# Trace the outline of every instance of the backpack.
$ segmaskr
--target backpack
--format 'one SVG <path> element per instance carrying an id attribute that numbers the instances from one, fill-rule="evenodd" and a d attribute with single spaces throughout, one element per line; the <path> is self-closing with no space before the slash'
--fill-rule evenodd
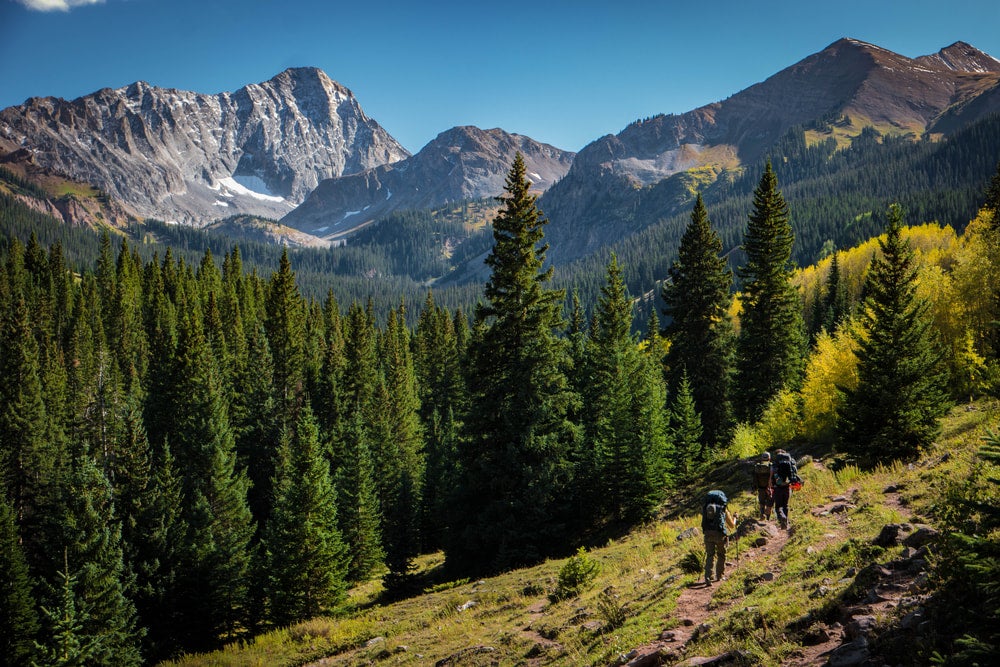
<path id="1" fill-rule="evenodd" d="M 783 453 L 777 455 L 774 472 L 774 484 L 780 486 L 787 486 L 793 483 L 801 481 L 797 473 L 797 468 L 789 453 Z"/>
<path id="2" fill-rule="evenodd" d="M 761 489 L 766 488 L 770 485 L 771 469 L 771 464 L 766 462 L 759 462 L 754 465 L 753 475 L 756 487 Z"/>
<path id="3" fill-rule="evenodd" d="M 712 490 L 707 494 L 703 505 L 702 520 L 702 530 L 705 531 L 711 530 L 726 533 L 726 524 L 725 517 L 728 500 L 725 494 L 719 490 Z"/>

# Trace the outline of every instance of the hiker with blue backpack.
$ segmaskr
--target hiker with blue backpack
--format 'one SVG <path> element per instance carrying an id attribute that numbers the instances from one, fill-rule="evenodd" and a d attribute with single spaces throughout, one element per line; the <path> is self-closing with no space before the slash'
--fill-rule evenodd
<path id="1" fill-rule="evenodd" d="M 713 570 L 716 582 L 724 579 L 726 559 L 726 549 L 730 532 L 735 526 L 735 517 L 727 512 L 728 499 L 722 490 L 711 490 L 706 496 L 702 512 L 702 528 L 706 553 L 705 568 L 705 584 L 709 586 L 712 582 Z"/>
<path id="2" fill-rule="evenodd" d="M 775 454 L 775 459 L 773 476 L 774 494 L 774 506 L 779 526 L 783 529 L 789 529 L 789 511 L 788 506 L 792 490 L 801 488 L 802 481 L 798 474 L 796 464 L 789 453 L 782 449 L 778 449 Z"/>

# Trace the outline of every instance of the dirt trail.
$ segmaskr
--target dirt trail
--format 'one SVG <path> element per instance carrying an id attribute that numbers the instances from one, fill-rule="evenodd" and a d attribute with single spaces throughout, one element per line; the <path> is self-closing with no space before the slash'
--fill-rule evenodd
<path id="1" fill-rule="evenodd" d="M 741 603 L 742 596 L 717 595 L 722 590 L 732 592 L 725 582 L 708 585 L 700 579 L 681 592 L 673 618 L 680 620 L 680 626 L 663 632 L 658 640 L 635 650 L 629 655 L 628 667 L 644 667 L 671 663 L 684 659 L 691 659 L 694 654 L 687 650 L 687 644 L 708 628 L 719 614 Z M 828 664 L 831 653 L 846 643 L 858 624 L 870 623 L 870 619 L 888 614 L 906 598 L 915 577 L 894 573 L 877 580 L 867 598 L 855 605 L 843 608 L 840 621 L 829 624 L 817 624 L 808 630 L 805 637 L 806 645 L 784 660 L 783 667 L 805 667 Z M 790 536 L 795 534 L 794 522 L 789 531 L 782 530 L 772 522 L 746 520 L 740 524 L 739 534 L 744 537 L 738 561 L 734 545 L 728 549 L 726 579 L 743 578 L 750 563 L 769 581 L 778 579 L 782 573 L 780 555 Z M 828 498 L 827 503 L 803 510 L 822 520 L 827 532 L 810 547 L 818 551 L 831 542 L 843 541 L 849 534 L 848 510 L 855 508 L 856 490 L 852 488 L 842 495 Z M 884 492 L 884 504 L 895 509 L 906 521 L 912 517 L 911 512 L 900 500 L 899 490 L 891 487 Z M 744 546 L 755 541 L 754 536 L 765 536 L 766 543 L 757 548 Z M 724 656 L 717 656 L 721 664 L 728 664 Z"/>

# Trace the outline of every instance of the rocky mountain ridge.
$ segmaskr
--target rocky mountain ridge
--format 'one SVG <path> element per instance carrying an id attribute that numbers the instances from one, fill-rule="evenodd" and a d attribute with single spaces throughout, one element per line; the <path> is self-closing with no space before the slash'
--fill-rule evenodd
<path id="1" fill-rule="evenodd" d="M 314 235 L 329 238 L 340 237 L 395 210 L 431 209 L 453 202 L 491 197 L 501 193 L 514 156 L 519 151 L 524 157 L 529 178 L 538 192 L 546 190 L 566 174 L 575 154 L 536 141 L 526 136 L 508 133 L 500 129 L 485 130 L 470 126 L 460 126 L 441 133 L 416 154 L 404 160 L 321 182 L 302 204 L 283 218 L 281 223 Z"/>
<path id="2" fill-rule="evenodd" d="M 992 111 L 1000 110 L 1000 61 L 960 41 L 933 55 L 912 59 L 855 39 L 841 39 L 819 52 L 730 97 L 680 115 L 664 115 L 635 122 L 616 135 L 604 136 L 580 150 L 567 176 L 541 198 L 540 205 L 552 223 L 547 231 L 553 247 L 552 257 L 561 261 L 579 256 L 618 238 L 624 223 L 632 232 L 655 221 L 634 219 L 634 212 L 640 209 L 645 189 L 689 168 L 710 167 L 720 172 L 760 159 L 791 127 L 803 126 L 825 118 L 847 118 L 857 134 L 865 126 L 874 126 L 885 132 L 900 134 L 949 133 Z"/>
<path id="3" fill-rule="evenodd" d="M 279 218 L 300 202 L 321 180 L 404 159 L 410 154 L 376 122 L 365 115 L 353 93 L 315 68 L 295 68 L 284 71 L 268 81 L 213 95 L 155 87 L 141 81 L 119 89 L 107 88 L 71 101 L 55 98 L 31 98 L 21 105 L 0 110 L 0 152 L 16 154 L 36 165 L 97 186 L 142 215 L 197 225 L 239 213 Z"/>

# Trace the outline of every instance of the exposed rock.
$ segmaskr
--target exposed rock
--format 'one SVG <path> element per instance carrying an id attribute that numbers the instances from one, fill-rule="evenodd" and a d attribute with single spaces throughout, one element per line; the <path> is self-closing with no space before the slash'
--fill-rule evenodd
<path id="1" fill-rule="evenodd" d="M 901 530 L 900 524 L 887 524 L 882 529 L 877 537 L 873 540 L 873 544 L 877 546 L 888 547 L 894 546 L 899 543 L 900 539 L 899 534 Z"/>
<path id="2" fill-rule="evenodd" d="M 539 193 L 550 187 L 567 173 L 575 154 L 499 129 L 484 130 L 467 126 L 454 128 L 440 134 L 412 157 L 395 163 L 374 167 L 359 173 L 332 178 L 321 182 L 302 204 L 283 218 L 282 223 L 318 236 L 339 235 L 396 210 L 413 210 L 435 208 L 448 203 L 492 197 L 501 194 L 515 154 L 520 152 L 524 158 L 527 178 L 532 182 L 532 189 Z"/>
<path id="3" fill-rule="evenodd" d="M 384 645 L 386 641 L 386 638 L 382 636 L 378 636 L 368 640 L 365 644 L 365 648 L 370 649 L 379 646 Z"/>
<path id="4" fill-rule="evenodd" d="M 859 615 L 851 618 L 847 624 L 845 629 L 845 633 L 848 638 L 854 639 L 860 637 L 869 637 L 872 633 L 877 625 L 877 619 L 871 615 Z"/>
<path id="5" fill-rule="evenodd" d="M 681 541 L 689 539 L 696 537 L 700 534 L 700 530 L 696 527 L 691 527 L 677 534 L 677 541 Z"/>
<path id="6" fill-rule="evenodd" d="M 469 600 L 464 603 L 457 606 L 457 611 L 462 612 L 472 608 L 476 606 L 477 602 L 473 600 Z"/>
<path id="7" fill-rule="evenodd" d="M 145 216 L 200 225 L 232 214 L 245 213 L 276 219 L 287 213 L 323 179 L 397 161 L 410 154 L 382 128 L 364 114 L 353 94 L 315 67 L 288 69 L 266 82 L 249 85 L 235 92 L 212 95 L 155 87 L 141 81 L 119 89 L 107 88 L 69 102 L 58 98 L 32 98 L 21 105 L 0 110 L 0 139 L 30 151 L 32 159 L 42 167 L 96 186 Z"/>
<path id="8" fill-rule="evenodd" d="M 903 539 L 904 545 L 917 548 L 921 547 L 936 540 L 939 535 L 939 531 L 929 526 L 923 525 L 919 525 L 914 532 Z"/>
<path id="9" fill-rule="evenodd" d="M 857 667 L 862 665 L 870 658 L 870 651 L 867 638 L 860 636 L 850 642 L 842 645 L 833 651 L 830 655 L 828 663 L 828 667 Z"/>

